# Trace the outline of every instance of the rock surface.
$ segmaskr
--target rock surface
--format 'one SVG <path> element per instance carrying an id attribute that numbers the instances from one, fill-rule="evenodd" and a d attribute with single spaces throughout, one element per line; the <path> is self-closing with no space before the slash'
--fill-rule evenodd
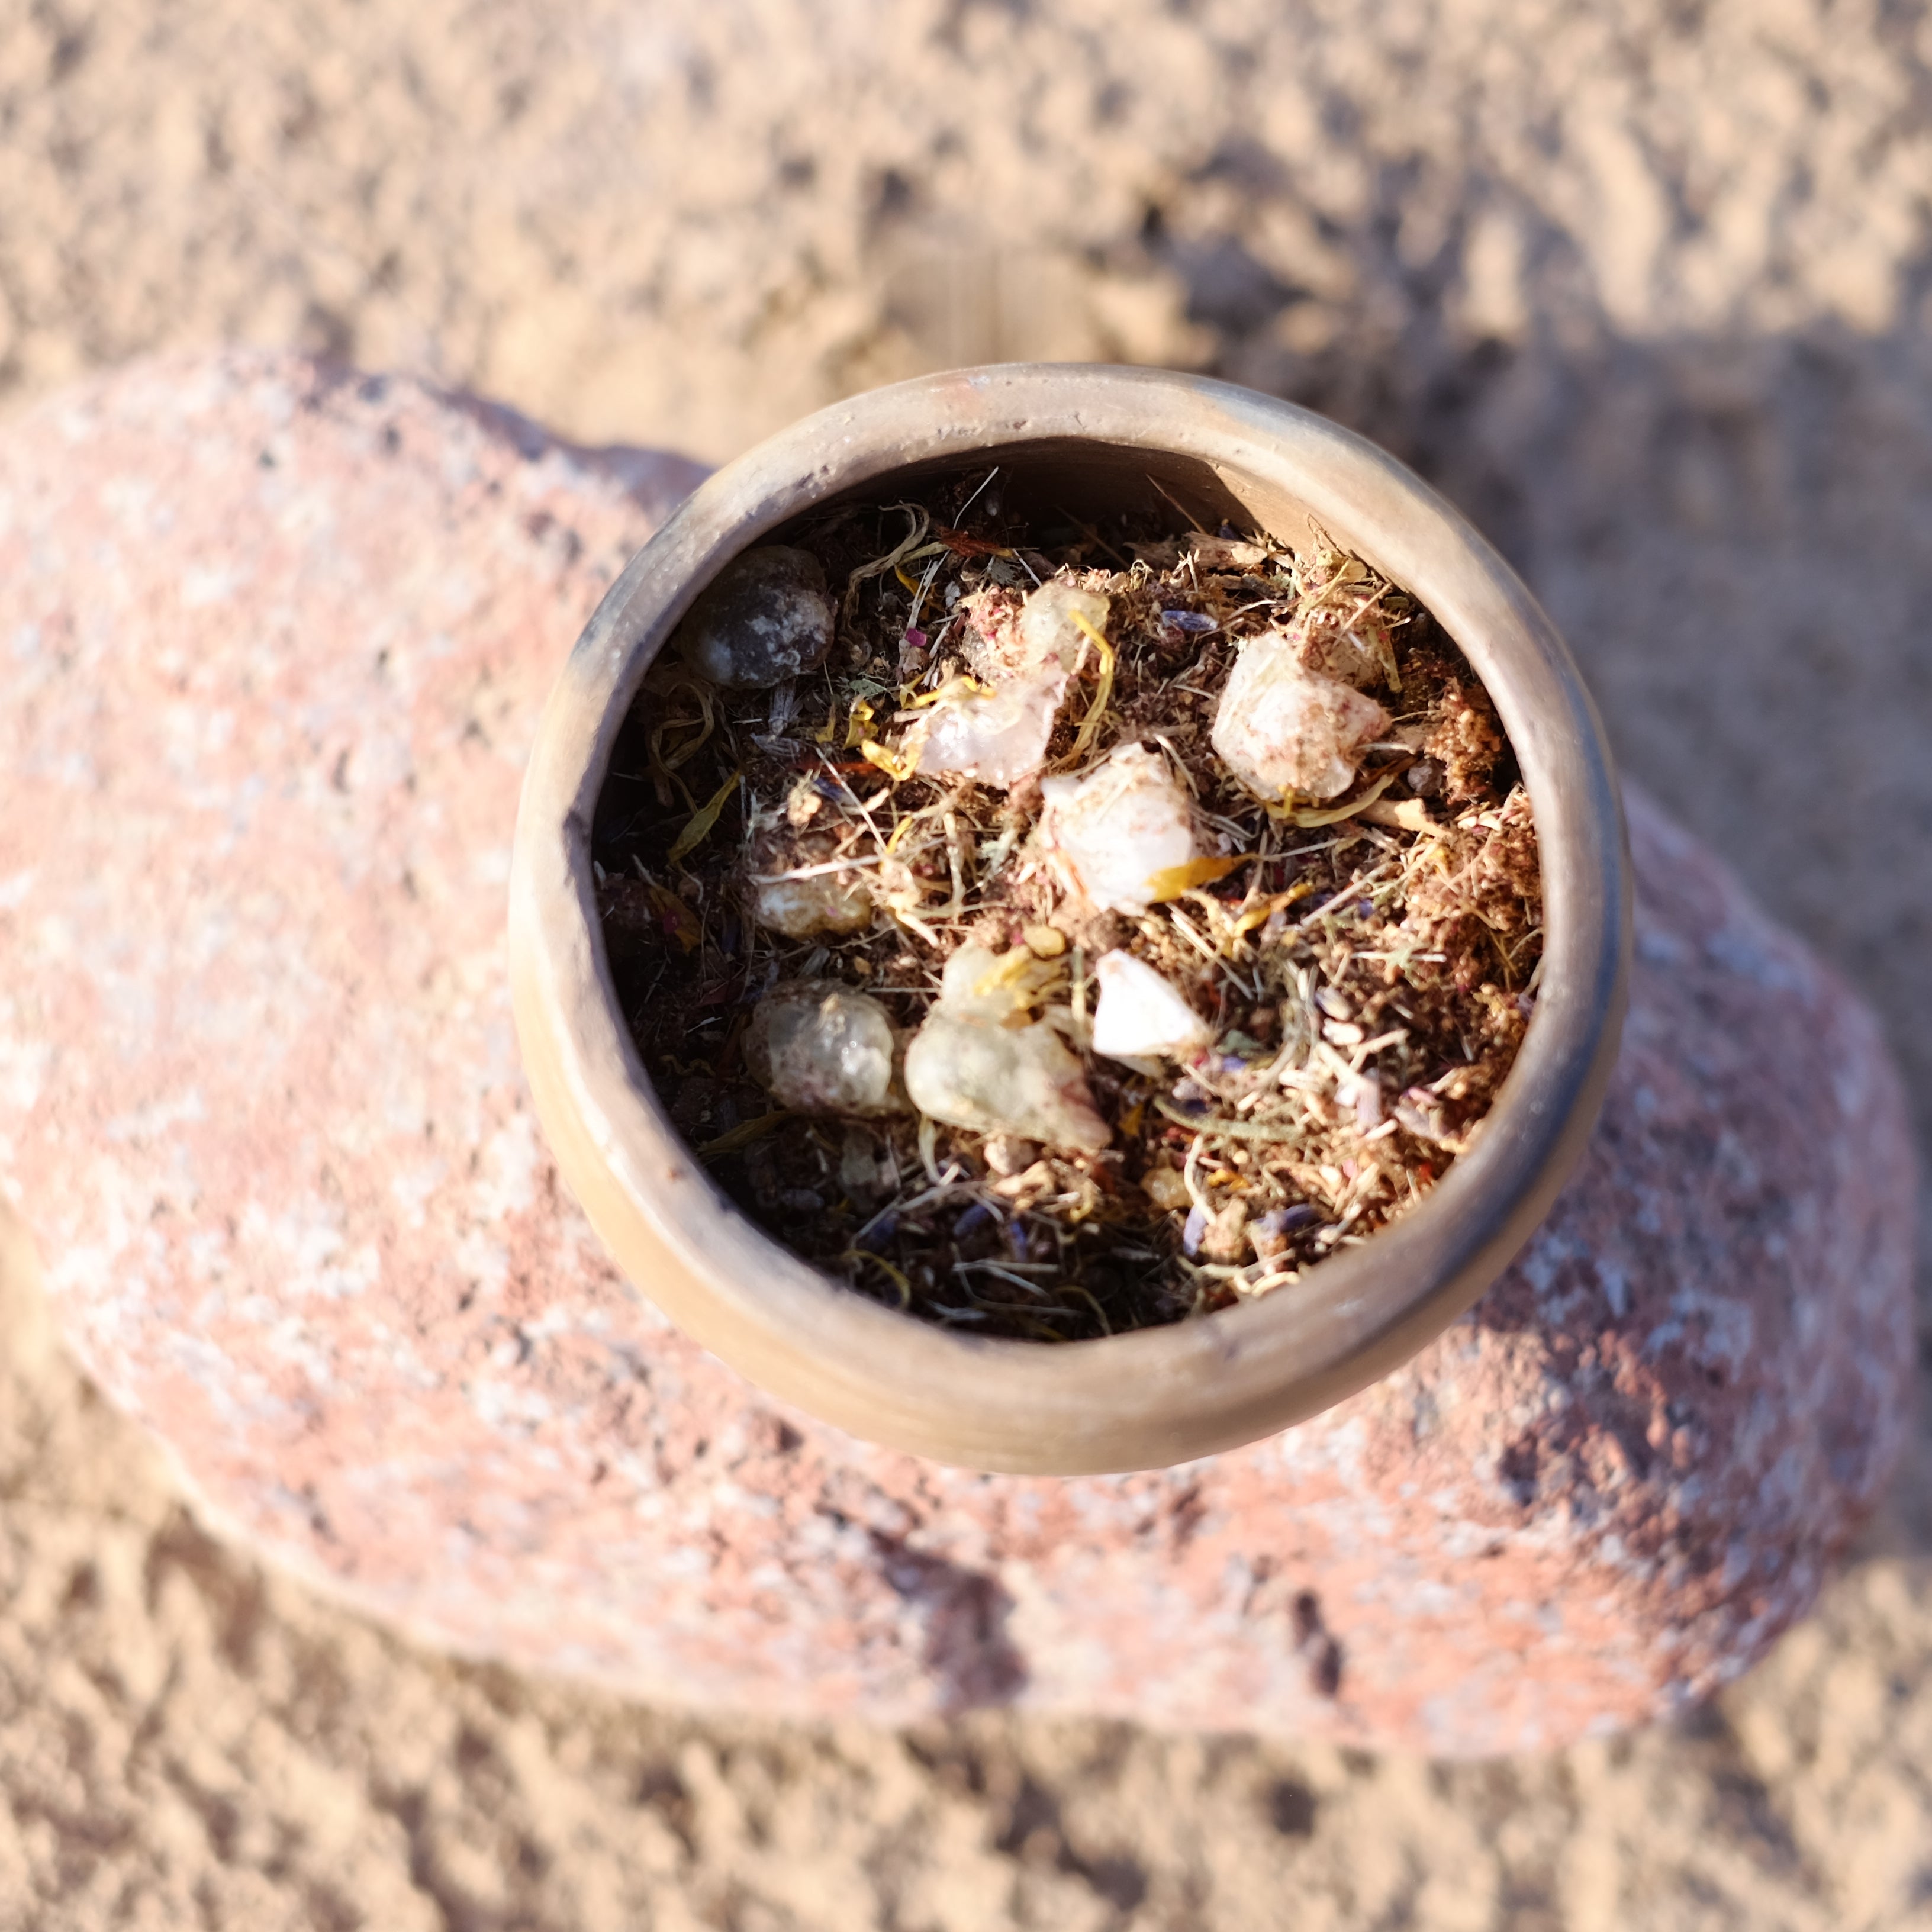
<path id="1" fill-rule="evenodd" d="M 686 477 L 667 460 L 572 453 L 505 416 L 413 386 L 236 356 L 148 366 L 46 405 L 0 436 L 0 1168 L 34 1233 L 64 1328 L 102 1385 L 166 1442 L 211 1516 L 308 1576 L 460 1650 L 581 1672 L 663 1700 L 879 1716 L 1005 1702 L 1471 1753 L 1546 1745 L 1681 1706 L 1744 1667 L 1804 1607 L 1897 1452 L 1910 1373 L 1910 1159 L 1897 1086 L 1865 1012 L 1686 836 L 1634 801 L 1640 943 L 1625 1049 L 1602 1124 L 1575 1180 L 1516 1266 L 1472 1314 L 1397 1375 L 1310 1424 L 1242 1451 L 1160 1474 L 1066 1482 L 979 1478 L 872 1450 L 769 1402 L 670 1330 L 616 1279 L 557 1185 L 520 1088 L 502 979 L 502 897 L 518 771 L 548 676 L 604 582 Z"/>

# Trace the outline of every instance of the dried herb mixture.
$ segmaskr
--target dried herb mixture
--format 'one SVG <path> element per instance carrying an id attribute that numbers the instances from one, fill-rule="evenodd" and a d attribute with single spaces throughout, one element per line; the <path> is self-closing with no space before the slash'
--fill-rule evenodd
<path id="1" fill-rule="evenodd" d="M 1090 526 L 1062 512 L 1026 526 L 1001 509 L 999 476 L 972 476 L 910 500 L 828 512 L 713 587 L 650 675 L 620 736 L 595 826 L 599 907 L 613 980 L 638 1049 L 674 1120 L 721 1187 L 770 1234 L 857 1293 L 970 1333 L 1062 1342 L 1178 1320 L 1295 1286 L 1325 1256 L 1366 1240 L 1422 1197 L 1468 1143 L 1519 1048 L 1535 998 L 1542 926 L 1535 830 L 1513 755 L 1480 680 L 1430 614 L 1316 531 L 1292 550 L 1270 537 L 1191 528 L 1169 504 Z"/>

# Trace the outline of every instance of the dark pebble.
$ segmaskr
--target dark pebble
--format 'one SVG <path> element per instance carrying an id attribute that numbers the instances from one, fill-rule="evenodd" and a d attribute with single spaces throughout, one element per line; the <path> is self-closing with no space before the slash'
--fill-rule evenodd
<path id="1" fill-rule="evenodd" d="M 832 644 L 836 610 L 818 560 L 808 552 L 784 546 L 765 546 L 748 550 L 728 564 L 700 596 L 678 628 L 677 646 L 692 668 L 722 686 L 736 688 L 768 688 L 822 664 Z"/>

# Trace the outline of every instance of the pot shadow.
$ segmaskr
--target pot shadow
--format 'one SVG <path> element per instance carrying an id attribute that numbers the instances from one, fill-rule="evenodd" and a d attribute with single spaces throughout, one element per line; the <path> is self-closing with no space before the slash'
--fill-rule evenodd
<path id="1" fill-rule="evenodd" d="M 1932 1034 L 1920 1018 L 1932 926 L 1932 652 L 1920 638 L 1932 592 L 1932 338 L 1906 320 L 1866 332 L 1829 320 L 1779 332 L 1635 332 L 1613 320 L 1584 247 L 1516 191 L 1478 177 L 1427 183 L 1390 164 L 1345 232 L 1304 206 L 1292 171 L 1254 142 L 1233 138 L 1142 218 L 1137 231 L 1079 257 L 950 237 L 920 242 L 952 261 L 948 277 L 907 276 L 950 332 L 926 338 L 929 362 L 1132 355 L 1096 320 L 1081 334 L 1080 290 L 1166 284 L 1192 332 L 1191 366 L 1305 404 L 1376 440 L 1431 482 L 1495 542 L 1547 607 L 1586 670 L 1623 770 L 1726 858 L 1768 912 L 1808 939 L 1876 1009 L 1904 1076 L 1922 1157 L 1932 1146 Z M 1932 1555 L 1932 1439 L 1923 1432 L 1864 1546 Z M 1504 320 L 1481 326 L 1469 294 L 1499 219 L 1514 236 L 1515 288 Z M 1318 235 L 1329 268 L 1305 278 L 1259 256 L 1255 238 L 1295 230 Z M 1932 301 L 1932 244 L 1896 263 L 1894 313 L 1909 319 Z M 1921 1394 L 1932 1394 L 1932 1306 L 1922 1212 Z M 908 296 L 897 319 L 918 341 L 925 311 Z M 953 286 L 980 291 L 977 310 L 939 298 Z M 1420 201 L 1437 211 L 1432 238 L 1418 241 Z M 1218 226 L 1196 218 L 1204 196 L 1222 209 Z"/>
<path id="2" fill-rule="evenodd" d="M 1585 669 L 1623 770 L 1726 858 L 1768 911 L 1808 940 L 1876 1008 L 1904 1077 L 1924 1174 L 1932 1164 L 1932 1038 L 1921 1019 L 1932 928 L 1932 652 L 1922 640 L 1932 572 L 1932 344 L 1910 329 L 1865 336 L 1838 324 L 1779 336 L 1627 338 L 1552 303 L 1515 340 L 1457 339 L 1444 320 L 1440 289 L 1423 286 L 1388 308 L 1399 320 L 1377 329 L 1369 315 L 1334 348 L 1300 357 L 1280 350 L 1276 332 L 1219 325 L 1215 370 L 1319 409 L 1389 447 L 1441 490 L 1495 542 L 1550 611 Z M 1851 1558 L 1904 1557 L 1922 1572 L 1932 1546 L 1932 1270 L 1922 1181 L 1918 1284 L 1920 1417 L 1900 1472 Z M 1202 269 L 1196 314 L 1210 314 L 1235 270 L 1225 257 Z M 1932 281 L 1932 258 L 1909 279 Z"/>
<path id="3" fill-rule="evenodd" d="M 1921 637 L 1932 598 L 1932 354 L 1913 337 L 1864 338 L 1834 328 L 1781 339 L 1602 340 L 1586 356 L 1536 343 L 1385 355 L 1373 364 L 1338 356 L 1278 376 L 1274 386 L 1359 428 L 1400 453 L 1490 534 L 1550 610 L 1586 669 L 1622 768 L 1724 856 L 1770 913 L 1808 939 L 1876 1008 L 1904 1077 L 1924 1172 L 1932 1142 L 1932 1040 L 1920 1019 L 1932 925 L 1932 658 Z M 1900 1469 L 1849 1560 L 1902 1557 L 1922 1576 L 1932 1554 L 1932 1436 L 1922 1424 L 1912 1433 Z M 1918 1304 L 1920 1415 L 1932 1407 L 1932 1289 L 1922 1184 Z"/>

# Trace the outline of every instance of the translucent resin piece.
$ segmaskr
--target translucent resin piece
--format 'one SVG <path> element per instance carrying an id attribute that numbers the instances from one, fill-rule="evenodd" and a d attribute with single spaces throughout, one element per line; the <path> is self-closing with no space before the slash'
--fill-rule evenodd
<path id="1" fill-rule="evenodd" d="M 1007 788 L 1039 770 L 1044 762 L 1058 709 L 1066 688 L 1066 674 L 1057 670 L 1012 678 L 989 692 L 978 690 L 963 679 L 932 706 L 909 735 L 906 750 L 916 757 L 916 770 L 925 776 L 970 776 L 988 784 Z"/>
<path id="2" fill-rule="evenodd" d="M 1112 605 L 1109 596 L 1055 579 L 1036 588 L 1024 598 L 1016 626 L 1017 640 L 1024 666 L 1072 671 L 1092 643 L 1092 633 L 1104 634 Z"/>
<path id="3" fill-rule="evenodd" d="M 780 879 L 753 886 L 750 908 L 758 924 L 792 938 L 802 938 L 822 934 L 842 935 L 860 930 L 870 923 L 874 910 L 872 896 L 860 874 L 842 871 L 802 879 Z"/>
<path id="4" fill-rule="evenodd" d="M 1156 900 L 1160 875 L 1185 866 L 1198 855 L 1190 796 L 1159 752 L 1132 742 L 1117 748 L 1104 762 L 1084 775 L 1047 778 L 1041 785 L 1045 801 L 1039 836 L 1042 847 L 1054 862 L 1070 892 L 1100 910 L 1142 914 Z"/>
<path id="5" fill-rule="evenodd" d="M 1348 685 L 1307 671 L 1300 662 L 1297 640 L 1271 632 L 1246 643 L 1222 690 L 1211 735 L 1212 746 L 1244 786 L 1258 798 L 1275 803 L 1290 794 L 1318 802 L 1338 797 L 1354 783 L 1364 749 L 1390 728 L 1390 716 L 1378 703 Z"/>
<path id="6" fill-rule="evenodd" d="M 748 874 L 744 889 L 746 907 L 758 924 L 794 938 L 844 934 L 862 929 L 872 919 L 874 903 L 867 872 L 838 862 L 836 855 L 838 842 L 836 830 L 794 825 L 784 814 L 762 814 L 754 820 L 747 853 Z"/>
<path id="7" fill-rule="evenodd" d="M 743 1058 L 752 1074 L 781 1106 L 812 1114 L 874 1116 L 900 1110 L 892 1091 L 895 1037 L 890 1016 L 881 1003 L 868 994 L 820 982 L 783 982 L 760 1000 L 745 1036 Z"/>
<path id="8" fill-rule="evenodd" d="M 1015 1135 L 1050 1144 L 1096 1151 L 1108 1144 L 1111 1130 L 1094 1108 L 1081 1064 L 1051 1025 L 1042 1021 L 1011 1030 L 978 1021 L 956 1018 L 935 1008 L 909 1045 L 906 1060 L 907 1090 L 921 1112 L 951 1125 L 978 1132 Z"/>
<path id="9" fill-rule="evenodd" d="M 1093 1023 L 1092 1043 L 1096 1053 L 1130 1062 L 1160 1054 L 1181 1059 L 1210 1045 L 1213 1033 L 1178 990 L 1157 970 L 1124 950 L 1115 950 L 1101 956 L 1094 970 L 1100 993 Z"/>
<path id="10" fill-rule="evenodd" d="M 1079 620 L 1103 634 L 1112 608 L 1109 596 L 1055 579 L 1032 590 L 1015 610 L 1012 592 L 993 590 L 976 593 L 962 602 L 968 622 L 961 643 L 968 662 L 976 674 L 994 682 L 1044 673 L 1072 673 L 1093 640 Z"/>
<path id="11" fill-rule="evenodd" d="M 1038 1004 L 1043 990 L 1062 977 L 1064 969 L 1050 959 L 1040 958 L 1026 948 L 996 953 L 978 942 L 964 943 L 945 963 L 937 1004 L 953 1016 L 1003 1023 Z"/>
<path id="12" fill-rule="evenodd" d="M 920 1112 L 948 1124 L 987 1134 L 1004 1134 L 1062 1147 L 1096 1151 L 1108 1144 L 1111 1130 L 1096 1111 L 1081 1064 L 1049 1022 L 1021 1019 L 1051 968 L 1022 949 L 1004 956 L 970 944 L 948 961 L 938 1000 L 907 1048 L 904 1070 L 907 1090 Z"/>

